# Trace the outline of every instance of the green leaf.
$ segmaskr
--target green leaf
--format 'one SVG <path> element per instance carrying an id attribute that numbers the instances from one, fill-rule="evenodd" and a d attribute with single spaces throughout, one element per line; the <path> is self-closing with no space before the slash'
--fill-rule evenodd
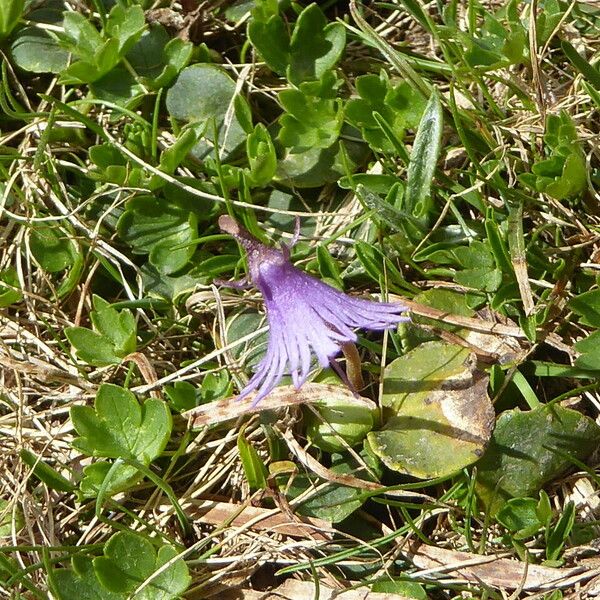
<path id="1" fill-rule="evenodd" d="M 183 68 L 189 63 L 193 50 L 192 44 L 179 38 L 171 38 L 163 26 L 158 24 L 153 24 L 143 32 L 140 38 L 127 53 L 126 57 L 131 67 L 143 81 L 144 85 L 155 90 L 168 86 Z"/>
<path id="2" fill-rule="evenodd" d="M 124 355 L 117 354 L 114 344 L 108 339 L 98 333 L 86 328 L 78 327 L 69 327 L 65 329 L 65 334 L 70 343 L 75 349 L 78 358 L 89 365 L 101 367 L 113 364 L 119 364 Z"/>
<path id="3" fill-rule="evenodd" d="M 416 582 L 403 580 L 381 580 L 383 581 L 378 581 L 371 586 L 372 592 L 383 594 L 392 598 L 400 596 L 404 599 L 427 600 L 429 597 L 424 587 L 420 584 Z"/>
<path id="4" fill-rule="evenodd" d="M 300 89 L 288 89 L 279 93 L 279 100 L 286 111 L 279 119 L 281 126 L 278 138 L 283 145 L 292 149 L 292 152 L 297 153 L 316 148 L 328 148 L 336 141 L 340 133 L 343 117 L 341 101 L 333 98 L 340 83 L 332 72 L 328 72 L 317 87 L 313 82 L 300 84 Z"/>
<path id="5" fill-rule="evenodd" d="M 127 7 L 120 4 L 116 4 L 111 10 L 104 27 L 105 34 L 117 40 L 118 44 L 117 48 L 119 55 L 124 55 L 140 38 L 145 27 L 145 19 L 144 12 L 141 6 L 134 5 Z"/>
<path id="6" fill-rule="evenodd" d="M 98 461 L 83 468 L 83 474 L 84 476 L 80 483 L 80 489 L 81 493 L 84 498 L 96 498 L 102 490 L 105 497 L 111 496 L 130 488 L 144 477 L 137 468 L 133 466 L 125 464 L 120 464 L 116 466 L 106 461 Z M 110 481 L 106 480 L 110 472 Z"/>
<path id="7" fill-rule="evenodd" d="M 296 86 L 305 81 L 318 80 L 335 66 L 345 47 L 345 26 L 341 23 L 327 23 L 327 19 L 317 4 L 313 3 L 304 9 L 298 18 L 290 42 L 290 56 L 289 65 L 286 72 L 288 80 Z"/>
<path id="8" fill-rule="evenodd" d="M 248 38 L 272 71 L 276 72 L 280 75 L 285 75 L 287 67 L 290 61 L 290 39 L 285 22 L 278 14 L 271 16 L 267 21 L 260 20 L 255 17 L 251 20 L 248 26 Z"/>
<path id="9" fill-rule="evenodd" d="M 85 16 L 78 12 L 74 11 L 66 11 L 64 15 L 63 25 L 66 45 L 77 57 L 94 65 L 96 54 L 104 44 L 104 40 L 98 31 Z"/>
<path id="10" fill-rule="evenodd" d="M 379 75 L 371 74 L 356 77 L 356 89 L 360 97 L 351 99 L 346 103 L 345 115 L 348 122 L 360 129 L 363 136 L 373 150 L 393 154 L 397 153 L 395 146 L 381 127 L 374 114 L 379 114 L 397 140 L 402 140 L 406 129 L 418 127 L 425 105 L 423 96 L 416 92 L 406 81 L 394 86 L 389 82 L 389 77 L 385 71 L 381 71 Z"/>
<path id="11" fill-rule="evenodd" d="M 93 295 L 93 305 L 94 309 L 90 314 L 90 318 L 96 331 L 111 342 L 120 356 L 124 356 L 133 352 L 136 350 L 136 324 L 134 316 L 129 309 L 124 309 L 120 311 L 110 306 L 108 302 L 99 296 Z"/>
<path id="12" fill-rule="evenodd" d="M 159 165 L 161 170 L 166 173 L 172 175 L 190 152 L 197 140 L 196 134 L 193 129 L 187 129 L 182 132 L 173 144 L 162 152 Z"/>
<path id="13" fill-rule="evenodd" d="M 174 600 L 185 592 L 191 581 L 187 566 L 182 559 L 178 559 L 165 569 L 160 568 L 177 556 L 177 551 L 170 545 L 162 545 L 157 552 L 154 546 L 146 538 L 128 531 L 122 531 L 112 536 L 105 546 L 104 555 L 93 560 L 93 567 L 97 578 L 106 589 L 115 593 L 129 595 L 146 583 L 140 592 L 135 594 L 136 600 Z"/>
<path id="14" fill-rule="evenodd" d="M 284 155 L 278 164 L 276 179 L 286 185 L 301 188 L 308 188 L 319 187 L 327 183 L 337 182 L 342 175 L 352 172 L 365 161 L 369 153 L 369 148 L 365 144 L 342 138 L 346 135 L 353 135 L 342 126 L 340 139 L 328 148 L 312 148 L 303 152 L 295 153 L 293 149 L 285 149 Z"/>
<path id="15" fill-rule="evenodd" d="M 600 370 L 600 331 L 595 331 L 587 337 L 577 342 L 574 347 L 576 351 L 581 352 L 581 355 L 575 360 L 575 366 L 581 369 L 594 370 Z"/>
<path id="16" fill-rule="evenodd" d="M 217 66 L 209 64 L 194 64 L 182 70 L 173 86 L 167 91 L 166 102 L 167 110 L 171 116 L 181 121 L 195 124 L 199 130 L 203 131 L 206 139 L 197 143 L 192 152 L 199 160 L 214 153 L 213 142 L 215 126 L 218 133 L 218 145 L 226 157 L 246 139 L 246 133 L 237 118 L 234 108 L 234 96 L 236 92 L 236 85 L 226 72 Z M 243 98 L 237 102 L 246 102 Z"/>
<path id="17" fill-rule="evenodd" d="M 138 196 L 128 202 L 125 211 L 119 219 L 117 227 L 120 238 L 129 243 L 136 254 L 149 254 L 150 263 L 162 272 L 169 274 L 176 272 L 186 265 L 194 253 L 196 244 L 192 242 L 198 237 L 197 220 L 196 215 L 185 208 L 179 203 L 171 202 L 152 196 Z"/>
<path id="18" fill-rule="evenodd" d="M 431 193 L 432 184 L 437 162 L 441 148 L 441 138 L 443 123 L 443 116 L 441 104 L 438 93 L 434 91 L 431 96 L 424 111 L 415 139 L 408 168 L 405 199 L 404 203 L 406 210 L 418 218 L 427 221 L 433 208 L 433 201 Z"/>
<path id="19" fill-rule="evenodd" d="M 21 301 L 23 296 L 20 290 L 21 287 L 16 269 L 13 267 L 8 267 L 8 268 L 0 272 L 0 308 L 4 308 Z"/>
<path id="20" fill-rule="evenodd" d="M 173 385 L 165 386 L 164 390 L 173 407 L 180 412 L 184 412 L 193 408 L 194 408 L 200 404 L 201 397 L 200 390 L 192 384 L 186 381 L 177 381 Z"/>
<path id="21" fill-rule="evenodd" d="M 574 312 L 582 317 L 580 321 L 582 324 L 600 328 L 600 290 L 592 290 L 578 295 L 571 299 L 568 303 L 569 308 Z"/>
<path id="22" fill-rule="evenodd" d="M 74 556 L 71 563 L 72 569 L 54 569 L 51 580 L 54 584 L 54 592 L 57 596 L 59 600 L 123 600 L 123 596 L 109 591 L 101 585 L 96 576 L 92 562 L 89 558 L 80 556 Z"/>
<path id="23" fill-rule="evenodd" d="M 17 32 L 11 44 L 11 54 L 15 63 L 23 70 L 36 73 L 61 73 L 69 63 L 69 53 L 60 47 L 57 41 L 45 31 L 37 27 L 25 27 Z"/>
<path id="24" fill-rule="evenodd" d="M 255 126 L 252 133 L 249 134 L 246 141 L 246 150 L 250 168 L 249 177 L 253 184 L 257 186 L 265 186 L 272 180 L 275 175 L 277 167 L 277 159 L 274 145 L 271 137 L 265 126 L 261 122 Z"/>
<path id="25" fill-rule="evenodd" d="M 389 258 L 383 255 L 381 251 L 373 245 L 362 242 L 356 242 L 355 247 L 357 257 L 367 273 L 372 279 L 378 283 L 387 277 L 390 284 L 404 284 L 404 278 L 400 272 Z"/>
<path id="26" fill-rule="evenodd" d="M 557 560 L 560 555 L 569 535 L 571 532 L 575 523 L 575 518 L 577 515 L 575 511 L 575 503 L 571 500 L 564 508 L 562 513 L 555 526 L 548 531 L 546 537 L 546 560 Z"/>
<path id="27" fill-rule="evenodd" d="M 69 480 L 64 477 L 53 468 L 48 465 L 45 461 L 28 450 L 23 448 L 19 453 L 20 458 L 32 469 L 33 475 L 47 486 L 48 488 L 63 492 L 73 492 L 76 488 Z"/>
<path id="28" fill-rule="evenodd" d="M 578 412 L 558 405 L 543 406 L 525 413 L 517 409 L 502 413 L 498 419 L 489 448 L 478 465 L 476 491 L 482 502 L 491 515 L 496 514 L 509 498 L 533 496 L 547 483 L 560 475 L 572 465 L 569 456 L 583 461 L 597 446 L 600 441 L 600 427 L 592 420 Z"/>
<path id="29" fill-rule="evenodd" d="M 113 67 L 111 66 L 108 72 L 93 81 L 89 85 L 91 91 L 95 97 L 124 107 L 133 109 L 138 105 L 144 94 L 144 89 L 131 72 L 123 66 L 119 65 Z"/>
<path id="30" fill-rule="evenodd" d="M 412 231 L 420 229 L 420 225 L 413 216 L 397 208 L 390 202 L 382 199 L 376 194 L 366 189 L 363 185 L 359 184 L 356 189 L 356 193 L 358 197 L 368 209 L 373 210 L 380 220 L 396 232 L 403 233 L 408 230 Z M 401 184 L 395 182 L 393 187 L 388 189 L 388 192 Z M 400 187 L 395 191 L 403 193 L 403 188 Z"/>
<path id="31" fill-rule="evenodd" d="M 531 173 L 523 173 L 520 177 L 522 182 L 538 191 L 543 192 L 558 200 L 568 199 L 584 191 L 587 185 L 587 170 L 584 156 L 572 118 L 563 110 L 559 115 L 551 114 L 547 116 L 544 138 L 545 148 L 548 156 L 545 160 L 538 161 L 532 166 Z"/>
<path id="32" fill-rule="evenodd" d="M 294 476 L 290 486 L 283 485 L 291 498 L 296 498 L 309 489 L 320 488 L 310 498 L 298 506 L 297 511 L 301 515 L 319 518 L 336 523 L 344 520 L 360 507 L 365 500 L 361 489 L 330 483 L 326 484 L 318 478 L 304 475 Z M 376 458 L 363 449 L 360 453 L 362 460 L 367 466 L 371 473 L 364 468 L 354 457 L 347 453 L 332 455 L 330 470 L 339 475 L 349 475 L 370 481 L 381 476 L 381 468 Z"/>
<path id="33" fill-rule="evenodd" d="M 31 231 L 30 240 L 30 248 L 33 255 L 36 260 L 44 270 L 50 273 L 54 273 L 59 272 L 71 266 L 75 260 L 76 250 L 73 242 L 67 234 L 57 226 L 43 225 L 38 225 Z"/>
<path id="34" fill-rule="evenodd" d="M 25 0 L 3 0 L 0 4 L 0 40 L 2 40 L 10 34 L 21 19 L 25 5 Z"/>
<path id="35" fill-rule="evenodd" d="M 361 443 L 374 425 L 377 408 L 373 402 L 365 398 L 338 398 L 334 396 L 325 397 L 310 404 L 314 410 L 304 409 L 304 418 L 306 425 L 306 435 L 311 444 L 326 452 L 344 452 L 348 446 L 353 447 Z M 323 382 L 322 378 L 318 380 Z"/>
<path id="36" fill-rule="evenodd" d="M 546 540 L 546 554 L 547 560 L 557 560 L 559 557 L 575 522 L 576 514 L 575 505 L 573 501 L 569 501 L 564 508 L 556 525 L 547 531 Z"/>
<path id="37" fill-rule="evenodd" d="M 454 278 L 458 284 L 478 290 L 489 292 L 494 292 L 499 288 L 502 281 L 502 273 L 496 266 L 495 259 L 486 242 L 475 240 L 468 247 L 464 246 L 455 249 L 451 252 L 456 258 L 463 269 L 455 273 Z"/>
<path id="38" fill-rule="evenodd" d="M 131 392 L 113 384 L 102 384 L 99 389 L 93 408 L 86 406 L 75 406 L 71 408 L 71 419 L 79 436 L 72 444 L 81 451 L 90 456 L 135 459 L 146 466 L 161 454 L 169 439 L 172 424 L 170 412 L 165 402 L 152 398 L 148 399 L 141 406 Z"/>
<path id="39" fill-rule="evenodd" d="M 240 457 L 246 478 L 250 488 L 253 491 L 267 488 L 267 484 L 268 470 L 263 461 L 259 456 L 253 445 L 248 441 L 244 435 L 244 429 L 241 429 L 237 438 L 237 446 Z"/>
<path id="40" fill-rule="evenodd" d="M 473 357 L 466 348 L 436 341 L 424 343 L 391 363 L 384 372 L 383 402 L 385 423 L 382 430 L 369 433 L 367 439 L 374 453 L 391 469 L 423 479 L 447 476 L 478 460 L 487 444 L 493 427 L 494 412 L 487 393 L 487 377 L 475 371 L 472 365 Z"/>
<path id="41" fill-rule="evenodd" d="M 3 538 L 12 537 L 13 531 L 17 534 L 22 530 L 25 524 L 23 512 L 20 505 L 5 499 L 0 498 L 0 540 Z"/>
<path id="42" fill-rule="evenodd" d="M 579 54 L 575 48 L 566 40 L 561 40 L 561 47 L 565 55 L 573 65 L 587 80 L 591 85 L 600 90 L 600 71 L 589 63 L 590 62 Z"/>
<path id="43" fill-rule="evenodd" d="M 511 532 L 517 535 L 518 539 L 525 539 L 534 535 L 544 527 L 545 523 L 540 521 L 537 509 L 538 505 L 538 501 L 533 498 L 510 498 L 498 513 L 496 517 L 498 521 Z"/>

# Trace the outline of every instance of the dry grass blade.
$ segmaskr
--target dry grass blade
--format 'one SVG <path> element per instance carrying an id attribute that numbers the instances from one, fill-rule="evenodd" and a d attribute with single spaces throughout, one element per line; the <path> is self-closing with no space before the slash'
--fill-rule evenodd
<path id="1" fill-rule="evenodd" d="M 493 556 L 483 556 L 465 552 L 454 551 L 427 545 L 412 546 L 408 555 L 413 564 L 422 570 L 414 574 L 419 577 L 446 574 L 455 576 L 462 580 L 500 589 L 520 589 L 531 591 L 553 590 L 570 587 L 577 583 L 585 581 L 600 574 L 600 568 L 589 569 L 583 566 L 568 568 L 554 568 L 531 564 L 527 565 L 519 561 Z"/>
<path id="2" fill-rule="evenodd" d="M 230 527 L 243 527 L 249 524 L 251 529 L 257 531 L 267 531 L 272 533 L 319 541 L 330 541 L 336 531 L 331 528 L 330 523 L 321 519 L 294 515 L 294 521 L 290 520 L 290 516 L 282 513 L 277 509 L 268 509 L 209 500 L 197 500 L 186 506 L 186 511 L 195 521 L 218 526 L 226 524 Z"/>
<path id="3" fill-rule="evenodd" d="M 315 583 L 295 580 L 289 580 L 280 586 L 268 592 L 262 592 L 249 589 L 239 589 L 227 591 L 221 590 L 218 595 L 219 600 L 301 600 L 313 598 L 320 600 L 411 600 L 407 597 L 399 594 L 372 592 L 367 586 L 349 590 L 336 590 L 322 584 L 317 587 Z"/>
<path id="4" fill-rule="evenodd" d="M 235 396 L 195 408 L 183 414 L 189 421 L 192 428 L 216 424 L 248 414 L 319 401 L 325 397 L 338 399 L 348 403 L 362 403 L 369 407 L 373 405 L 371 401 L 354 396 L 352 392 L 344 387 L 326 384 L 314 383 L 307 383 L 298 391 L 292 386 L 280 386 L 274 390 L 256 406 L 252 405 L 255 393 L 239 401 Z"/>

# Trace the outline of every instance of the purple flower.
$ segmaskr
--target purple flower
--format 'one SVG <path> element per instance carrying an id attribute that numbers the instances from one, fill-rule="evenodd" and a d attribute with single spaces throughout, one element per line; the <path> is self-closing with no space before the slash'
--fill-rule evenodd
<path id="1" fill-rule="evenodd" d="M 219 225 L 222 231 L 235 237 L 247 252 L 250 280 L 261 292 L 265 300 L 267 318 L 270 330 L 267 351 L 247 385 L 240 391 L 240 399 L 256 390 L 257 394 L 253 401 L 254 406 L 271 391 L 286 373 L 290 374 L 297 390 L 308 378 L 311 362 L 311 352 L 315 354 L 321 367 L 332 366 L 334 356 L 338 355 L 343 344 L 356 342 L 357 338 L 353 328 L 380 330 L 391 328 L 400 322 L 408 320 L 402 313 L 407 307 L 396 303 L 382 303 L 351 297 L 307 274 L 292 265 L 289 259 L 289 249 L 286 245 L 280 250 L 264 245 L 243 228 L 231 217 L 224 215 L 219 218 Z"/>

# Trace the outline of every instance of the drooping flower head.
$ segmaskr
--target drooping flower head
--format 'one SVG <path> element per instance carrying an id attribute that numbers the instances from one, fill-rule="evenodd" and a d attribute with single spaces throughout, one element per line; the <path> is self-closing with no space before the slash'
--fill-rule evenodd
<path id="1" fill-rule="evenodd" d="M 257 394 L 253 401 L 254 406 L 271 391 L 286 373 L 290 374 L 297 390 L 309 376 L 312 353 L 316 356 L 320 366 L 324 368 L 330 365 L 333 358 L 339 354 L 343 344 L 356 341 L 355 328 L 378 330 L 389 329 L 408 318 L 400 314 L 408 309 L 399 303 L 381 303 L 349 296 L 294 267 L 289 260 L 289 248 L 283 245 L 281 250 L 264 245 L 228 215 L 219 217 L 219 225 L 222 231 L 231 235 L 243 246 L 247 253 L 250 280 L 264 296 L 269 332 L 267 351 L 249 382 L 240 392 L 240 399 L 256 390 Z"/>

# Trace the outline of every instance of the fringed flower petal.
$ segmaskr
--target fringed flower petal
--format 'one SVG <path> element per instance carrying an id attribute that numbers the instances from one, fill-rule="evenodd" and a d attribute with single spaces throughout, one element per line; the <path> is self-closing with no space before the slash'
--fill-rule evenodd
<path id="1" fill-rule="evenodd" d="M 300 388 L 310 373 L 311 355 L 315 355 L 321 367 L 327 367 L 340 352 L 343 344 L 356 341 L 357 337 L 353 329 L 358 328 L 377 330 L 388 329 L 409 318 L 401 314 L 407 310 L 404 305 L 393 303 L 380 303 L 358 298 L 353 298 L 294 267 L 288 260 L 289 252 L 265 246 L 237 224 L 231 217 L 224 216 L 219 219 L 219 225 L 223 231 L 234 236 L 247 251 L 250 277 L 264 297 L 269 328 L 269 338 L 267 350 L 255 373 L 240 393 L 240 399 L 255 391 L 254 405 L 270 393 L 285 374 L 290 374 L 295 387 Z"/>

